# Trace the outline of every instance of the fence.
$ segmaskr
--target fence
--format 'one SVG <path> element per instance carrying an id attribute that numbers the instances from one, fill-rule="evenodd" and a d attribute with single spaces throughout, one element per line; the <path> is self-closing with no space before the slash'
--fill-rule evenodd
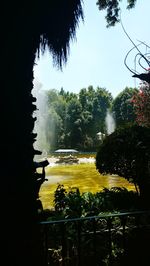
<path id="1" fill-rule="evenodd" d="M 131 212 L 93 216 L 89 217 L 68 219 L 52 221 L 41 222 L 41 229 L 43 240 L 44 259 L 45 265 L 72 266 L 81 266 L 114 265 L 147 265 L 147 260 L 150 254 L 147 243 L 150 243 L 150 212 L 144 211 L 138 211 L 136 212 Z"/>

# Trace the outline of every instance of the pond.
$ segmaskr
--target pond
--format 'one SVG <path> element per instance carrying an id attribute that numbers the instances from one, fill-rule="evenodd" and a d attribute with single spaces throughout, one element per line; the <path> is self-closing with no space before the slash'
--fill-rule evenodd
<path id="1" fill-rule="evenodd" d="M 62 165 L 56 165 L 56 158 L 49 158 L 50 165 L 45 168 L 46 172 L 46 178 L 49 180 L 44 182 L 42 186 L 40 192 L 40 199 L 42 202 L 44 208 L 53 208 L 54 193 L 58 185 L 62 183 L 67 190 L 71 187 L 78 187 L 81 193 L 87 192 L 89 191 L 93 193 L 100 191 L 105 187 L 107 188 L 116 187 L 124 187 L 130 190 L 136 190 L 133 184 L 128 182 L 127 180 L 121 177 L 115 175 L 111 175 L 107 176 L 100 175 L 95 166 L 95 160 L 92 156 L 88 158 L 80 158 L 80 164 L 66 165 L 68 164 Z"/>

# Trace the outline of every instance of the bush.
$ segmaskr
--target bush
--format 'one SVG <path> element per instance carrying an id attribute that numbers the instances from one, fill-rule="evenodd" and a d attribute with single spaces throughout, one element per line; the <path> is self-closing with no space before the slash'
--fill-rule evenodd
<path id="1" fill-rule="evenodd" d="M 101 191 L 96 193 L 87 192 L 81 194 L 78 188 L 70 188 L 68 192 L 66 190 L 63 185 L 59 184 L 55 192 L 54 198 L 55 210 L 56 216 L 60 218 L 68 218 L 83 217 L 87 216 L 98 215 L 107 212 L 112 212 L 131 211 L 139 209 L 139 197 L 137 193 L 133 191 L 129 191 L 125 188 L 114 187 L 110 189 L 105 188 Z"/>

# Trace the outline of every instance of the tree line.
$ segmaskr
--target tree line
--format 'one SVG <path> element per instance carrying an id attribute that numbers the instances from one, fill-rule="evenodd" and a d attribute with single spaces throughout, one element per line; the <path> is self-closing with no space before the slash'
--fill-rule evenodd
<path id="1" fill-rule="evenodd" d="M 116 127 L 118 127 L 135 122 L 135 109 L 132 101 L 131 100 L 138 92 L 138 90 L 134 88 L 130 88 L 126 87 L 114 100 L 111 94 L 107 89 L 99 87 L 93 89 L 93 85 L 86 88 L 82 88 L 79 93 L 67 92 L 61 87 L 60 91 L 53 89 L 44 92 L 45 105 L 41 104 L 39 107 L 40 118 L 39 116 L 39 128 L 38 132 L 40 149 L 44 149 L 48 152 L 52 152 L 59 148 L 75 148 L 81 151 L 96 151 L 100 143 L 100 140 L 97 134 L 100 132 L 107 135 L 106 117 L 108 110 L 110 111 L 115 120 Z"/>

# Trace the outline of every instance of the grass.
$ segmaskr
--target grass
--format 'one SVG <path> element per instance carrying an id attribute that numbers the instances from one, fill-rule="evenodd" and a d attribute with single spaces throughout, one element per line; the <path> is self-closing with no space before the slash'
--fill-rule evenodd
<path id="1" fill-rule="evenodd" d="M 59 183 L 59 184 L 63 184 L 66 189 L 69 189 L 69 187 L 77 187 L 79 188 L 81 193 L 89 191 L 94 193 L 98 191 L 100 191 L 105 187 L 109 188 L 118 186 L 119 187 L 125 187 L 129 190 L 135 190 L 134 185 L 133 185 L 123 178 L 116 176 L 104 176 L 99 174 L 95 167 L 95 163 L 86 163 L 88 164 L 66 165 L 60 165 L 53 167 L 47 167 L 46 170 L 46 176 L 47 176 L 49 180 L 42 185 L 40 192 L 40 198 L 42 202 L 44 208 L 52 208 L 53 206 L 54 193 Z"/>

